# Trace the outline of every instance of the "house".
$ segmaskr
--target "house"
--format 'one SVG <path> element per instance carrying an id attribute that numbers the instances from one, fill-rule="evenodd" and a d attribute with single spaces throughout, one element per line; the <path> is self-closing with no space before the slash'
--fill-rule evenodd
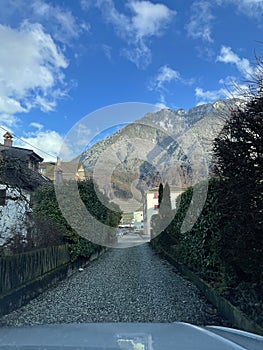
<path id="1" fill-rule="evenodd" d="M 152 234 L 151 233 L 151 222 L 152 216 L 158 214 L 159 212 L 159 200 L 158 202 L 159 194 L 159 188 L 154 188 L 152 189 L 151 189 L 146 192 L 143 207 L 144 229 L 144 233 L 148 235 Z M 171 208 L 172 210 L 176 209 L 176 203 L 178 196 L 186 189 L 175 186 L 170 186 L 170 192 Z"/>
<path id="2" fill-rule="evenodd" d="M 158 214 L 159 210 L 158 201 L 159 193 L 159 189 L 157 188 L 152 188 L 154 189 L 150 189 L 145 193 L 145 197 L 143 207 L 143 211 L 144 229 L 144 233 L 149 236 L 150 236 L 151 230 L 151 219 L 153 215 Z"/>
<path id="3" fill-rule="evenodd" d="M 26 239 L 27 232 L 31 224 L 31 212 L 30 201 L 32 192 L 39 186 L 51 182 L 39 173 L 39 163 L 43 161 L 43 158 L 41 157 L 32 150 L 13 146 L 13 136 L 8 131 L 4 135 L 4 143 L 0 145 L 0 246 L 6 245 L 16 234 L 20 235 Z"/>
<path id="4" fill-rule="evenodd" d="M 176 205 L 177 199 L 180 195 L 180 194 L 184 192 L 187 187 L 186 186 L 182 188 L 183 187 L 181 187 L 170 185 L 170 192 L 171 208 L 172 210 L 176 209 Z"/>
<path id="5" fill-rule="evenodd" d="M 12 158 L 23 162 L 26 167 L 34 172 L 38 172 L 39 167 L 39 163 L 43 161 L 43 158 L 41 157 L 32 150 L 24 148 L 18 147 L 14 147 L 13 144 L 13 137 L 11 133 L 7 132 L 3 135 L 4 139 L 4 144 L 0 144 L 0 152 L 6 154 L 7 158 Z"/>
<path id="6" fill-rule="evenodd" d="M 83 164 L 76 162 L 73 161 L 69 162 L 62 162 L 60 158 L 58 156 L 57 158 L 57 162 L 44 162 L 40 163 L 39 168 L 40 173 L 48 178 L 52 181 L 54 181 L 58 183 L 64 180 L 68 181 L 71 180 L 82 180 L 86 179 L 85 168 L 84 170 Z"/>
<path id="7" fill-rule="evenodd" d="M 144 230 L 143 215 L 143 211 L 141 210 L 137 211 L 136 211 L 133 213 L 134 217 L 134 230 L 137 231 L 142 231 Z"/>

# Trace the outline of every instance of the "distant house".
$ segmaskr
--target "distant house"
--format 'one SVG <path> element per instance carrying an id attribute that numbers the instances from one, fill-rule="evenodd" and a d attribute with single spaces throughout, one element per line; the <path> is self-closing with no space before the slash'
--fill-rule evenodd
<path id="1" fill-rule="evenodd" d="M 181 193 L 183 193 L 187 187 L 186 186 L 183 188 L 176 186 L 170 185 L 170 192 L 171 208 L 172 210 L 176 209 L 176 205 L 177 199 Z"/>
<path id="2" fill-rule="evenodd" d="M 142 231 L 144 230 L 143 215 L 143 211 L 138 210 L 140 211 L 136 211 L 133 213 L 134 217 L 134 227 L 135 231 Z"/>
<path id="3" fill-rule="evenodd" d="M 159 195 L 159 188 L 154 188 L 149 190 L 148 190 L 145 195 L 143 207 L 144 229 L 144 233 L 148 235 L 150 235 L 151 231 L 151 222 L 152 216 L 158 214 L 159 212 L 159 207 L 158 203 L 159 203 L 158 199 Z M 176 201 L 178 197 L 185 189 L 174 186 L 170 186 L 170 192 L 171 208 L 172 210 L 176 209 Z"/>
<path id="4" fill-rule="evenodd" d="M 39 163 L 43 161 L 43 158 L 41 157 L 32 150 L 24 148 L 14 147 L 12 142 L 13 136 L 8 132 L 4 134 L 4 143 L 0 145 L 0 247 L 6 244 L 17 234 L 26 238 L 27 232 L 30 225 L 30 214 L 32 211 L 30 207 L 30 201 L 32 192 L 39 186 L 50 182 L 51 181 L 39 173 Z"/>
<path id="5" fill-rule="evenodd" d="M 61 182 L 59 181 L 67 180 L 65 181 L 72 180 L 84 180 L 86 177 L 84 168 L 82 164 L 77 162 L 62 162 L 58 156 L 57 161 L 58 162 L 44 162 L 40 163 L 39 168 L 40 173 L 48 178 L 52 181 Z"/>
<path id="6" fill-rule="evenodd" d="M 150 236 L 151 230 L 151 219 L 153 215 L 158 214 L 159 210 L 158 205 L 158 193 L 159 189 L 158 188 L 154 188 L 147 191 L 145 195 L 143 207 L 144 228 L 144 230 L 145 234 Z"/>

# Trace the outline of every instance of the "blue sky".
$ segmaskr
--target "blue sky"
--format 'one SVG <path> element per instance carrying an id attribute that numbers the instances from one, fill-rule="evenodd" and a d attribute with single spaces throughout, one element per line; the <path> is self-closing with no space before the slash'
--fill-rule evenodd
<path id="1" fill-rule="evenodd" d="M 243 84 L 253 72 L 255 60 L 254 52 L 261 56 L 263 37 L 263 0 L 161 0 L 157 1 L 115 0 L 76 0 L 72 1 L 24 0 L 2 0 L 0 18 L 0 125 L 31 144 L 53 155 L 57 154 L 64 136 L 83 117 L 101 108 L 114 104 L 128 102 L 140 102 L 173 109 L 183 108 L 188 109 L 198 104 L 212 102 L 235 93 L 232 87 L 233 80 Z M 82 133 L 88 134 L 88 126 Z M 45 159 L 53 159 L 45 155 Z M 107 120 L 108 128 L 111 122 Z"/>

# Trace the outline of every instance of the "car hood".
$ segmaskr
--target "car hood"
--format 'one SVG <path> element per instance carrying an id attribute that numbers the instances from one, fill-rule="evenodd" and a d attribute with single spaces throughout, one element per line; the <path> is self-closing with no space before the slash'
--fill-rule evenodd
<path id="1" fill-rule="evenodd" d="M 243 349 L 258 350 L 263 350 L 263 337 L 250 333 L 230 328 L 210 326 L 200 327 L 185 323 L 177 322 L 175 323 L 100 323 L 47 325 L 35 326 L 30 326 L 11 328 L 4 327 L 0 329 L 0 349 L 45 350 L 64 349 L 69 350 L 73 349 L 90 350 L 175 350 L 196 350 L 200 349 L 205 350 Z"/>

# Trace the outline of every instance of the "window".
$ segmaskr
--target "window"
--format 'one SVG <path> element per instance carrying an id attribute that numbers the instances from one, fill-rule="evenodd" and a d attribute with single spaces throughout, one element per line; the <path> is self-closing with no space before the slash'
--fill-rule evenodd
<path id="1" fill-rule="evenodd" d="M 6 189 L 0 189 L 0 206 L 4 206 L 6 203 L 5 204 L 6 198 Z"/>
<path id="2" fill-rule="evenodd" d="M 40 168 L 40 173 L 44 175 L 45 173 L 46 175 L 46 168 Z"/>

